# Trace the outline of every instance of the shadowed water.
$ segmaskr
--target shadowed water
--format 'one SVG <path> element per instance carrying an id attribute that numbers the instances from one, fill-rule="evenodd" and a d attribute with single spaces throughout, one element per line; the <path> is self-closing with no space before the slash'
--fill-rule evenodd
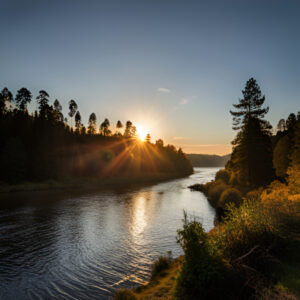
<path id="1" fill-rule="evenodd" d="M 176 230 L 182 226 L 183 210 L 199 218 L 206 230 L 211 230 L 215 213 L 202 193 L 190 191 L 187 186 L 195 183 L 211 181 L 219 168 L 196 168 L 194 174 L 188 177 L 140 188 L 115 191 L 104 191 L 81 195 L 70 192 L 57 192 L 17 194 L 7 197 L 1 197 L 0 212 L 0 299 L 110 299 L 115 288 L 133 287 L 146 282 L 149 277 L 151 266 L 157 256 L 172 251 L 174 257 L 183 253 L 176 241 Z"/>

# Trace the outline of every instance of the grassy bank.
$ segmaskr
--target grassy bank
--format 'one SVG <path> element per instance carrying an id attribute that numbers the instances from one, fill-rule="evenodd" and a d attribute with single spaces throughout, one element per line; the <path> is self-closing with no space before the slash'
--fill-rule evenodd
<path id="1" fill-rule="evenodd" d="M 74 190 L 94 190 L 101 189 L 118 188 L 122 188 L 130 186 L 140 185 L 144 185 L 152 184 L 168 180 L 184 177 L 191 174 L 173 174 L 161 173 L 159 174 L 145 174 L 138 176 L 115 177 L 111 178 L 102 179 L 92 178 L 87 178 L 65 177 L 54 180 L 48 180 L 40 182 L 24 182 L 16 184 L 7 184 L 0 181 L 0 193 L 11 193 L 16 192 L 57 190 L 66 190 L 70 189 Z"/>

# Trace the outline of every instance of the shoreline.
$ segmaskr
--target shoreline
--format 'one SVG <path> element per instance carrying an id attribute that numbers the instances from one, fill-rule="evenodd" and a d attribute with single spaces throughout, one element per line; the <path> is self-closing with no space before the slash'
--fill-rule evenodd
<path id="1" fill-rule="evenodd" d="M 108 179 L 92 178 L 86 178 L 64 177 L 59 179 L 53 180 L 48 180 L 40 182 L 25 182 L 11 185 L 3 183 L 0 183 L 0 195 L 12 195 L 16 193 L 29 192 L 54 191 L 75 190 L 93 191 L 102 190 L 107 190 L 113 188 L 132 188 L 130 187 L 149 185 L 158 183 L 170 180 L 182 178 L 193 174 L 193 172 L 189 173 L 183 174 L 174 173 L 170 174 L 166 173 L 156 174 L 145 174 L 140 176 L 114 177 Z"/>

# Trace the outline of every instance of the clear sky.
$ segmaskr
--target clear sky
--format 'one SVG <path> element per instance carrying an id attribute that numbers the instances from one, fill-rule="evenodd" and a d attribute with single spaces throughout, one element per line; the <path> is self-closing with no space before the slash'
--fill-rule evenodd
<path id="1" fill-rule="evenodd" d="M 58 97 L 66 112 L 68 100 L 74 99 L 78 105 L 85 124 L 91 112 L 96 112 L 98 123 L 107 117 L 113 124 L 119 119 L 124 123 L 128 120 L 147 129 L 154 140 L 161 137 L 165 142 L 180 146 L 187 152 L 224 154 L 230 152 L 230 142 L 235 134 L 231 128 L 231 117 L 229 113 L 232 103 L 236 103 L 247 80 L 251 77 L 256 78 L 266 96 L 266 104 L 271 107 L 267 118 L 274 126 L 282 116 L 286 118 L 290 112 L 300 111 L 300 1 L 286 0 L 187 1 L 147 0 L 132 1 L 70 0 L 0 0 L 0 7 L 0 89 L 6 86 L 15 94 L 18 89 L 25 86 L 36 96 L 40 89 L 45 89 L 53 100 Z"/>

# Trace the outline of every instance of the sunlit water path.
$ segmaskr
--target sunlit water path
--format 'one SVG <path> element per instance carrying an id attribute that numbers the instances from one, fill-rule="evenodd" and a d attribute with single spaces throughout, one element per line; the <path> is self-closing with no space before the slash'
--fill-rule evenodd
<path id="1" fill-rule="evenodd" d="M 71 193 L 54 192 L 25 194 L 19 194 L 1 199 L 0 204 L 0 299 L 110 299 L 115 288 L 132 287 L 145 283 L 149 277 L 151 266 L 156 257 L 171 251 L 175 257 L 183 253 L 176 241 L 176 230 L 182 226 L 183 210 L 199 218 L 206 230 L 211 230 L 215 213 L 202 193 L 190 191 L 187 187 L 192 184 L 200 182 L 204 183 L 213 179 L 217 168 L 196 168 L 194 174 L 188 177 L 140 188 L 116 191 L 105 191 L 82 195 Z"/>

